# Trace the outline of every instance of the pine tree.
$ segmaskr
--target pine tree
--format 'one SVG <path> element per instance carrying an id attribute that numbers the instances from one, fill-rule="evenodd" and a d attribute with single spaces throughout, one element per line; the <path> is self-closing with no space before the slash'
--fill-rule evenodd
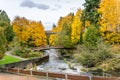
<path id="1" fill-rule="evenodd" d="M 56 28 L 55 22 L 52 27 L 52 29 Z"/>
<path id="2" fill-rule="evenodd" d="M 99 6 L 101 0 L 85 0 L 86 2 L 84 5 L 85 8 L 82 14 L 82 18 L 81 19 L 83 23 L 84 28 L 85 27 L 85 23 L 88 22 L 93 25 L 96 25 L 94 26 L 98 28 L 99 26 L 98 27 L 99 23 L 99 14 L 97 10 L 98 10 Z"/>
<path id="3" fill-rule="evenodd" d="M 0 27 L 3 27 L 4 29 L 5 36 L 7 41 L 9 42 L 13 40 L 14 34 L 12 28 L 12 26 L 10 24 L 10 20 L 8 16 L 5 11 L 0 10 Z"/>
<path id="4" fill-rule="evenodd" d="M 85 44 L 88 44 L 85 46 L 90 45 L 91 49 L 93 45 L 94 46 L 96 46 L 97 46 L 96 41 L 97 43 L 97 38 L 101 36 L 97 34 L 99 34 L 99 27 L 100 25 L 99 24 L 100 12 L 99 14 L 98 10 L 101 0 L 85 0 L 86 2 L 84 5 L 85 8 L 82 14 L 82 17 L 81 18 L 83 26 L 87 28 L 86 29 L 85 36 L 83 38 L 85 39 L 83 39 Z M 89 40 L 87 40 L 88 37 Z M 93 32 L 94 30 L 95 32 Z M 97 30 L 98 32 L 96 32 Z M 90 43 L 89 41 L 90 39 Z M 92 28 L 89 28 L 90 27 Z M 96 47 L 93 47 L 94 48 Z"/>

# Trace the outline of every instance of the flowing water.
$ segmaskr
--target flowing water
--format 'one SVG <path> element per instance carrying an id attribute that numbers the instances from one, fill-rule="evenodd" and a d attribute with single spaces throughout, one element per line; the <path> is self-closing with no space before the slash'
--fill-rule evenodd
<path id="1" fill-rule="evenodd" d="M 74 74 L 78 74 L 87 76 L 94 75 L 93 73 L 82 72 L 81 70 L 82 66 L 77 65 L 74 63 L 71 64 L 67 63 L 63 60 L 59 59 L 58 52 L 56 49 L 51 49 L 49 50 L 45 50 L 45 54 L 49 55 L 49 61 L 45 63 L 40 64 L 42 65 L 37 66 L 37 70 L 40 71 L 54 72 L 63 73 Z M 98 75 L 101 73 L 99 72 L 98 71 L 95 75 L 97 74 Z M 115 75 L 112 75 L 114 76 L 118 76 L 119 74 Z M 72 67 L 73 68 L 70 68 L 70 64 Z M 111 74 L 108 75 L 112 76 Z"/>
<path id="2" fill-rule="evenodd" d="M 53 49 L 49 49 L 51 50 L 46 50 L 45 53 L 46 54 L 50 55 L 49 56 L 49 61 L 46 63 L 42 63 L 41 65 L 37 66 L 37 70 L 40 71 L 38 70 L 42 71 L 43 70 L 44 71 L 57 72 L 69 73 L 74 74 L 84 74 L 82 75 L 86 74 L 85 75 L 87 74 L 80 71 L 82 70 L 79 70 L 83 67 L 82 66 L 78 66 L 73 63 L 74 64 L 70 64 L 74 66 L 74 68 L 72 69 L 68 66 L 70 65 L 64 62 L 64 61 L 59 59 L 58 53 L 57 50 Z"/>

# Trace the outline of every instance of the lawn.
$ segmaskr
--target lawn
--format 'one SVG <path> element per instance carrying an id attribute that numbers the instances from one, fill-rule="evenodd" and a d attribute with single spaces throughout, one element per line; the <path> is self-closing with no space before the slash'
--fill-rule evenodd
<path id="1" fill-rule="evenodd" d="M 5 55 L 3 59 L 1 60 L 0 61 L 0 65 L 7 64 L 7 63 L 11 63 L 21 61 L 20 59 L 16 58 L 11 56 Z"/>

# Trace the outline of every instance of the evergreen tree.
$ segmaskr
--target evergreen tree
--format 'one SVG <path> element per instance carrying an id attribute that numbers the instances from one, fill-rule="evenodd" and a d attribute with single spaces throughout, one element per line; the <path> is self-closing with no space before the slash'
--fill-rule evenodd
<path id="1" fill-rule="evenodd" d="M 10 24 L 10 20 L 8 16 L 5 11 L 0 10 L 0 27 L 3 27 L 4 29 L 4 34 L 6 38 L 6 39 L 8 42 L 12 41 L 12 40 L 14 36 L 13 29 L 12 31 L 12 26 Z"/>
<path id="2" fill-rule="evenodd" d="M 85 34 L 84 39 L 83 39 L 85 44 L 87 44 L 85 45 L 90 47 L 88 48 L 92 48 L 92 49 L 96 47 L 97 45 L 97 43 L 98 39 L 96 39 L 100 37 L 101 36 L 97 34 L 99 34 L 99 25 L 100 27 L 99 23 L 100 13 L 98 13 L 98 10 L 101 0 L 85 0 L 86 2 L 84 5 L 85 8 L 82 14 L 82 17 L 81 18 L 83 26 L 86 27 L 86 31 Z M 89 28 L 90 27 L 92 28 Z"/>
<path id="3" fill-rule="evenodd" d="M 1 60 L 4 55 L 5 51 L 6 39 L 4 33 L 4 29 L 0 27 L 0 58 Z"/>
<path id="4" fill-rule="evenodd" d="M 82 18 L 81 19 L 83 23 L 84 27 L 87 21 L 91 22 L 89 23 L 91 24 L 97 26 L 95 27 L 100 27 L 97 25 L 99 25 L 98 21 L 99 15 L 98 11 L 97 11 L 99 7 L 101 0 L 85 0 L 86 2 L 84 5 L 85 8 L 82 14 Z"/>
<path id="5" fill-rule="evenodd" d="M 52 27 L 52 29 L 56 28 L 55 22 Z"/>

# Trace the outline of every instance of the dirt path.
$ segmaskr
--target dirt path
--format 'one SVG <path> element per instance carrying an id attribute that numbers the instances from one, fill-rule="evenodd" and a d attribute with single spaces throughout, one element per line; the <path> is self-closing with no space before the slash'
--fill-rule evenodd
<path id="1" fill-rule="evenodd" d="M 10 54 L 12 53 L 12 51 L 8 51 L 4 54 L 11 56 L 22 60 L 27 60 L 25 58 L 21 58 L 21 57 Z"/>

